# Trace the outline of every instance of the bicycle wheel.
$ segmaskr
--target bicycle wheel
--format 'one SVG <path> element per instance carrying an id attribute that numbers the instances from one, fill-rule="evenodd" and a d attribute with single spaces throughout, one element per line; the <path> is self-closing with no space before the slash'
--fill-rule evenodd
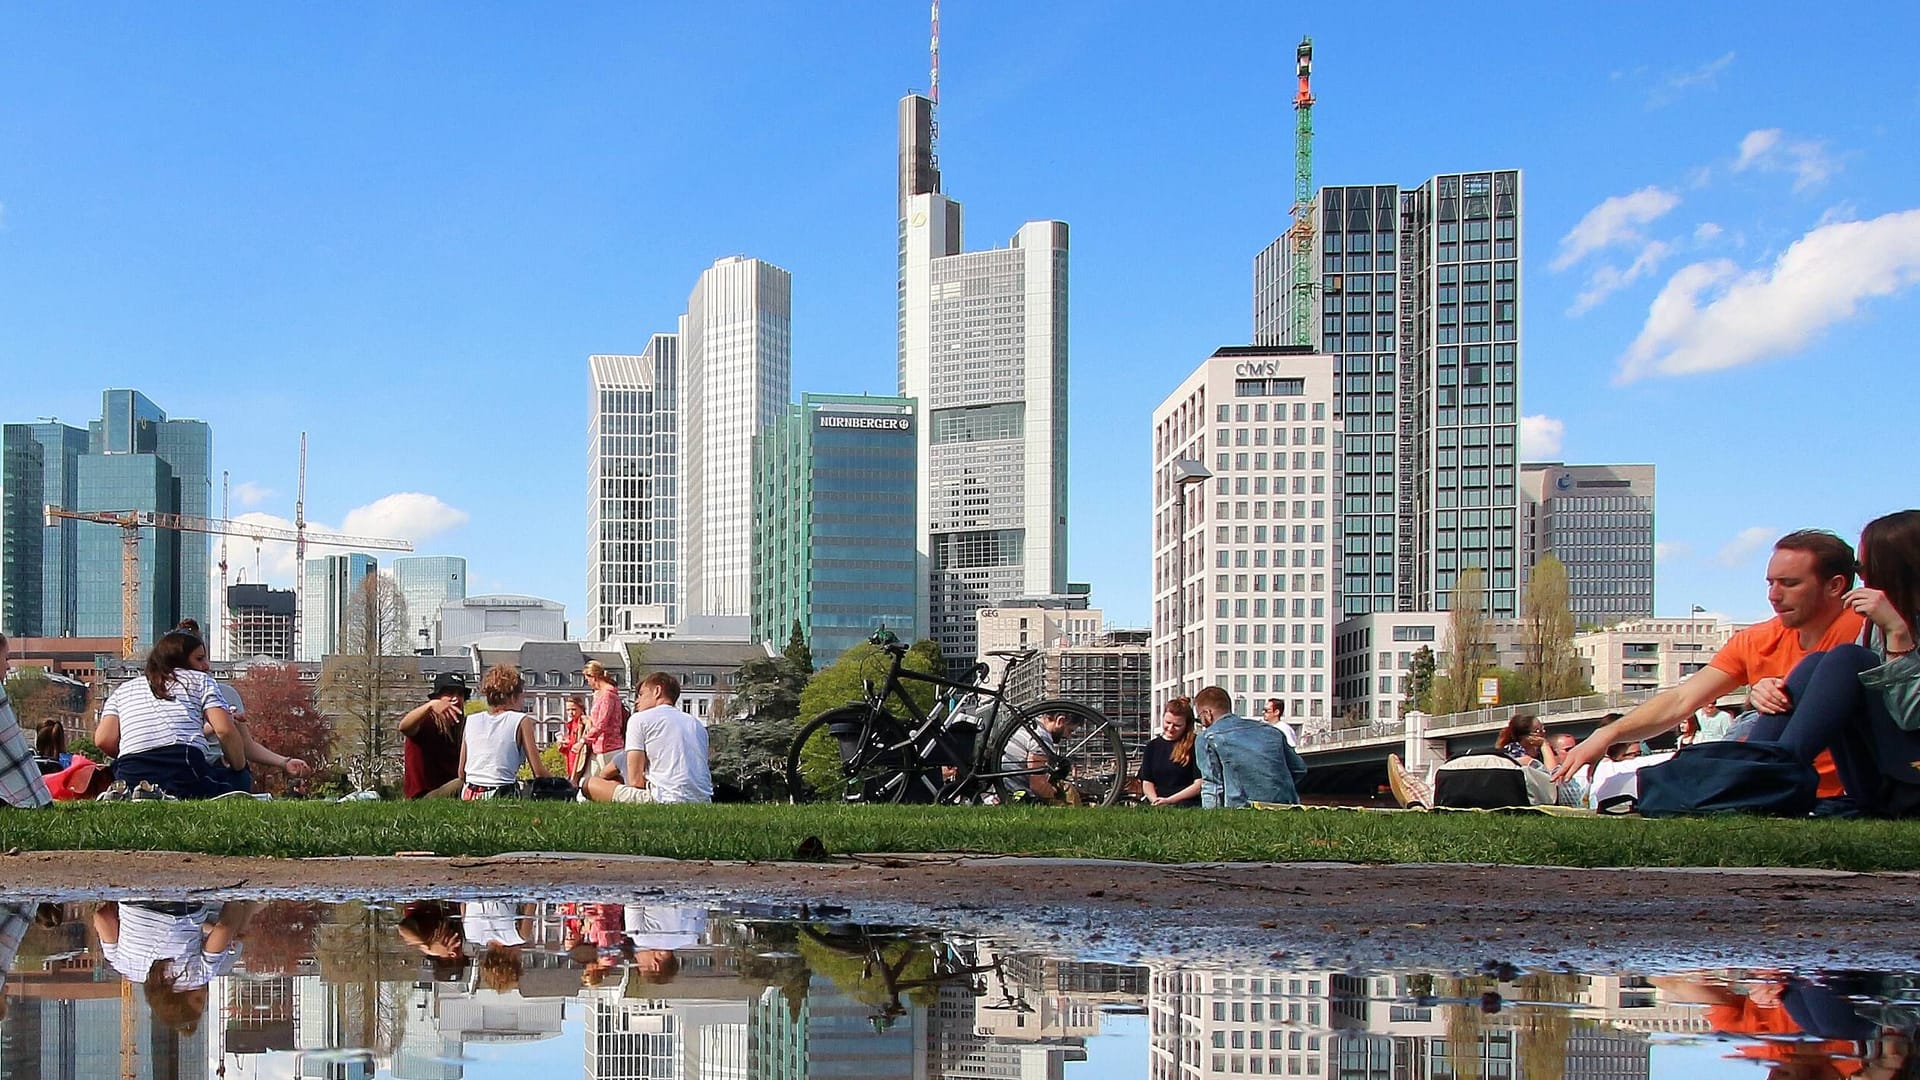
<path id="1" fill-rule="evenodd" d="M 921 784 L 915 784 L 915 772 L 904 766 L 909 757 L 904 730 L 889 713 L 864 704 L 852 704 L 825 712 L 801 728 L 790 747 L 785 775 L 791 802 L 892 803 L 908 799 Z"/>
<path id="2" fill-rule="evenodd" d="M 982 766 L 983 779 L 990 779 L 1001 803 L 1029 801 L 1058 805 L 1113 806 L 1126 786 L 1127 755 L 1118 726 L 1095 709 L 1070 701 L 1048 700 L 1022 709 L 1011 721 L 998 726 Z"/>

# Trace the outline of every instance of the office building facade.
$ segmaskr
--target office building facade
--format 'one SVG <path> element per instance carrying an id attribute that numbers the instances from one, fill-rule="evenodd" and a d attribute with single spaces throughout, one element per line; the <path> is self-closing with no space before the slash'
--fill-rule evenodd
<path id="1" fill-rule="evenodd" d="M 1489 613 L 1496 618 L 1517 618 L 1520 602 L 1518 423 L 1520 414 L 1522 209 L 1521 173 L 1511 170 L 1438 175 L 1416 188 L 1381 185 L 1321 188 L 1312 205 L 1315 348 L 1337 357 L 1343 464 L 1341 597 L 1344 614 L 1445 611 L 1458 573 L 1473 565 L 1487 570 Z M 1256 258 L 1254 269 L 1255 342 L 1286 342 L 1295 250 L 1293 238 L 1283 235 Z"/>
<path id="2" fill-rule="evenodd" d="M 919 94 L 900 102 L 898 337 L 899 393 L 921 403 L 919 526 L 921 553 L 928 576 L 928 629 L 954 667 L 969 665 L 977 655 L 974 612 L 1002 598 L 1064 594 L 1066 583 L 1068 226 L 1056 220 L 1023 224 L 1006 248 L 968 252 L 963 249 L 961 205 L 941 192 L 938 163 L 933 156 L 933 103 Z"/>
<path id="3" fill-rule="evenodd" d="M 755 442 L 753 635 L 783 644 L 797 621 L 818 665 L 825 666 L 884 625 L 906 640 L 920 638 L 923 582 L 916 555 L 917 420 L 915 402 L 904 398 L 807 394 Z"/>
<path id="4" fill-rule="evenodd" d="M 44 506 L 76 507 L 78 500 L 78 461 L 90 449 L 88 431 L 53 421 L 34 423 L 6 424 L 0 434 L 0 453 L 4 453 L 4 497 L 0 504 L 0 632 L 18 636 L 66 637 L 76 634 L 77 610 L 78 521 L 45 522 Z"/>
<path id="5" fill-rule="evenodd" d="M 1521 566 L 1529 573 L 1541 557 L 1551 552 L 1566 566 L 1570 608 L 1577 626 L 1600 627 L 1622 620 L 1650 618 L 1654 615 L 1655 469 L 1653 465 L 1569 465 L 1553 462 L 1523 464 L 1521 471 Z"/>
<path id="6" fill-rule="evenodd" d="M 1256 715 L 1267 696 L 1285 700 L 1288 716 L 1304 721 L 1331 714 L 1330 660 L 1338 608 L 1339 429 L 1333 357 L 1290 346 L 1234 346 L 1215 351 L 1153 413 L 1154 697 L 1157 704 L 1213 684 L 1228 689 L 1242 715 Z"/>
<path id="7" fill-rule="evenodd" d="M 641 355 L 598 355 L 590 357 L 587 591 L 591 629 L 595 641 L 627 636 L 651 637 L 666 633 L 679 620 L 678 335 L 656 334 Z"/>
<path id="8" fill-rule="evenodd" d="M 431 654 L 437 651 L 439 630 L 438 616 L 441 605 L 447 601 L 464 599 L 467 594 L 467 562 L 463 557 L 443 556 L 411 556 L 396 558 L 392 564 L 393 577 L 407 604 L 407 639 L 414 652 Z"/>
<path id="9" fill-rule="evenodd" d="M 791 356 L 791 283 L 788 271 L 760 260 L 736 256 L 721 259 L 700 275 L 679 322 L 678 339 L 682 373 L 679 426 L 682 437 L 680 519 L 681 562 L 680 616 L 748 617 L 752 609 L 753 438 L 767 430 L 789 403 Z"/>
<path id="10" fill-rule="evenodd" d="M 296 593 L 291 590 L 275 590 L 264 584 L 243 583 L 230 586 L 227 591 L 227 657 L 239 659 L 263 657 L 283 662 L 295 661 L 295 621 Z"/>
<path id="11" fill-rule="evenodd" d="M 364 581 L 378 572 L 377 559 L 364 554 L 350 553 L 309 558 L 304 567 L 304 594 L 301 598 L 299 656 L 301 661 L 318 662 L 347 648 L 348 626 L 354 602 Z"/>

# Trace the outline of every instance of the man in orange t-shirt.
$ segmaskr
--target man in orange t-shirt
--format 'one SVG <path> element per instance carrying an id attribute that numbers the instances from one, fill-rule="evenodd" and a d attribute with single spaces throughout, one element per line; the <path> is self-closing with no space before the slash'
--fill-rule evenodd
<path id="1" fill-rule="evenodd" d="M 1598 761 L 1614 743 L 1641 740 L 1677 727 L 1685 717 L 1743 685 L 1749 686 L 1748 706 L 1762 713 L 1786 713 L 1791 707 L 1785 679 L 1805 656 L 1858 640 L 1864 623 L 1843 601 L 1853 585 L 1855 562 L 1853 548 L 1834 534 L 1819 530 L 1800 530 L 1778 540 L 1767 567 L 1768 598 L 1776 617 L 1735 633 L 1710 664 L 1678 686 L 1666 689 L 1591 735 L 1563 757 L 1555 773 L 1556 782 Z M 1813 763 L 1820 774 L 1819 795 L 1824 798 L 1845 794 L 1831 756 L 1823 750 Z"/>

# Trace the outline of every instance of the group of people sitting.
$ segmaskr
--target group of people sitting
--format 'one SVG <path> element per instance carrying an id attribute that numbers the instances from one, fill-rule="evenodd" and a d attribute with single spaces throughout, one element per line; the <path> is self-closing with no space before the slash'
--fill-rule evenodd
<path id="1" fill-rule="evenodd" d="M 595 692 L 591 706 L 577 699 L 569 703 L 568 723 L 561 742 L 566 772 L 558 791 L 584 801 L 623 803 L 711 803 L 713 794 L 706 729 L 699 719 L 677 707 L 681 686 L 671 674 L 656 671 L 642 680 L 629 713 L 613 677 L 598 661 L 590 661 L 582 671 Z M 407 799 L 446 797 L 472 801 L 519 795 L 522 768 L 537 782 L 551 777 L 537 745 L 533 718 L 523 710 L 525 685 L 518 667 L 497 664 L 482 677 L 479 689 L 487 707 L 468 714 L 470 692 L 465 676 L 453 671 L 437 675 L 429 700 L 405 714 L 398 727 L 403 739 L 403 791 Z"/>
<path id="2" fill-rule="evenodd" d="M 1190 700 L 1183 697 L 1170 700 L 1162 711 L 1161 732 L 1146 745 L 1140 770 L 1141 798 L 1146 805 L 1186 808 L 1240 808 L 1256 803 L 1299 804 L 1298 786 L 1308 768 L 1295 748 L 1293 731 L 1284 721 L 1284 702 L 1276 698 L 1267 700 L 1264 721 L 1242 717 L 1234 713 L 1232 698 L 1223 687 L 1209 685 Z"/>

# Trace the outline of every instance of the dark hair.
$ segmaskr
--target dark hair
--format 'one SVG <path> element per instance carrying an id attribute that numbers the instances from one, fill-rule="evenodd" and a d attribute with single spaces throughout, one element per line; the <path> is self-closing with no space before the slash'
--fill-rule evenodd
<path id="1" fill-rule="evenodd" d="M 1188 698 L 1176 697 L 1167 702 L 1163 709 L 1164 713 L 1181 717 L 1187 725 L 1185 734 L 1179 741 L 1174 743 L 1170 751 L 1170 758 L 1177 763 L 1184 765 L 1192 762 L 1194 746 L 1197 734 L 1194 711 Z"/>
<path id="2" fill-rule="evenodd" d="M 1536 733 L 1544 735 L 1543 726 L 1534 714 L 1518 714 L 1511 717 L 1499 734 L 1495 742 L 1495 747 L 1505 747 L 1511 743 L 1520 742 L 1526 737 Z"/>
<path id="3" fill-rule="evenodd" d="M 47 719 L 38 726 L 36 738 L 36 753 L 43 758 L 55 758 L 66 750 L 66 735 L 64 727 L 58 719 Z"/>
<path id="4" fill-rule="evenodd" d="M 681 687 L 677 679 L 665 672 L 656 671 L 646 676 L 640 684 L 641 688 L 655 687 L 668 704 L 676 706 L 681 693 Z"/>
<path id="5" fill-rule="evenodd" d="M 1276 697 L 1267 699 L 1266 704 L 1274 708 L 1283 719 L 1286 714 L 1286 706 L 1284 700 Z"/>
<path id="6" fill-rule="evenodd" d="M 584 695 L 574 694 L 567 697 L 566 703 L 580 708 L 584 713 L 587 709 L 587 703 Z"/>
<path id="7" fill-rule="evenodd" d="M 1805 529 L 1792 532 L 1778 540 L 1774 546 L 1774 551 L 1796 551 L 1810 554 L 1814 558 L 1816 571 L 1823 582 L 1834 577 L 1845 577 L 1850 589 L 1857 565 L 1853 548 L 1838 536 L 1828 530 Z"/>
<path id="8" fill-rule="evenodd" d="M 7 648 L 9 643 L 8 639 L 4 633 L 0 633 L 0 648 Z"/>
<path id="9" fill-rule="evenodd" d="M 1909 509 L 1882 516 L 1868 523 L 1860 537 L 1858 568 L 1863 582 L 1885 593 L 1890 603 L 1908 625 L 1913 626 L 1920 615 L 1920 510 Z"/>
<path id="10" fill-rule="evenodd" d="M 1618 761 L 1623 759 L 1627 751 L 1637 746 L 1637 741 L 1624 741 L 1611 744 L 1607 749 L 1606 756 L 1611 760 Z"/>
<path id="11" fill-rule="evenodd" d="M 182 630 L 174 630 L 162 636 L 150 652 L 145 664 L 144 673 L 153 696 L 162 700 L 171 700 L 172 696 L 168 685 L 180 670 L 193 670 L 191 661 L 193 654 L 204 644 L 198 636 Z"/>
<path id="12" fill-rule="evenodd" d="M 180 620 L 175 629 L 192 634 L 197 637 L 204 637 L 201 626 L 197 620 L 190 618 L 185 618 Z"/>

